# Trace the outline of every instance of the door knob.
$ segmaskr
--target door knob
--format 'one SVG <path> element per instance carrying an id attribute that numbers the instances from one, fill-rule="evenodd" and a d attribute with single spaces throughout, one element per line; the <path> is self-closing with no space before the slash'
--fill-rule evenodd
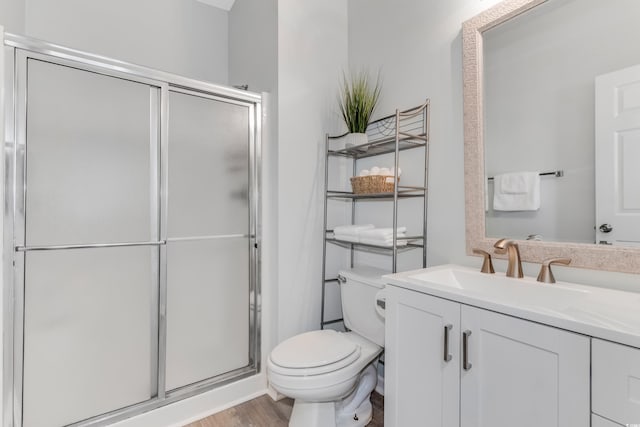
<path id="1" fill-rule="evenodd" d="M 605 223 L 600 225 L 599 230 L 603 233 L 608 233 L 612 231 L 613 229 L 614 228 L 609 224 Z"/>

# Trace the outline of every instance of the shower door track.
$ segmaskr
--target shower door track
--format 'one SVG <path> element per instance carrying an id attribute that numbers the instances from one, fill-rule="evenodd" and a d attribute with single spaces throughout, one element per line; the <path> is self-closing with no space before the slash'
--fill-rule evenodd
<path id="1" fill-rule="evenodd" d="M 159 247 L 159 291 L 157 303 L 157 352 L 151 366 L 156 372 L 152 379 L 151 399 L 68 425 L 76 427 L 108 425 L 202 393 L 256 374 L 260 372 L 261 292 L 259 267 L 261 263 L 260 182 L 261 162 L 262 98 L 259 94 L 217 85 L 84 52 L 21 36 L 4 33 L 4 41 L 6 78 L 2 83 L 5 87 L 5 115 L 4 172 L 5 184 L 4 223 L 3 308 L 4 335 L 3 342 L 3 403 L 2 426 L 22 427 L 23 389 L 24 289 L 24 254 L 33 251 L 149 246 Z M 159 226 L 160 239 L 151 241 L 71 245 L 29 246 L 16 243 L 24 241 L 16 236 L 24 236 L 25 168 L 25 98 L 26 88 L 20 62 L 25 63 L 29 57 L 81 70 L 149 85 L 159 89 L 159 102 L 156 117 L 159 136 L 157 174 Z M 166 209 L 168 154 L 168 95 L 170 91 L 198 94 L 203 97 L 246 106 L 249 111 L 249 233 L 201 237 L 209 239 L 249 238 L 249 327 L 249 365 L 165 392 L 167 279 L 166 262 L 166 245 L 168 241 L 181 240 L 167 238 Z"/>

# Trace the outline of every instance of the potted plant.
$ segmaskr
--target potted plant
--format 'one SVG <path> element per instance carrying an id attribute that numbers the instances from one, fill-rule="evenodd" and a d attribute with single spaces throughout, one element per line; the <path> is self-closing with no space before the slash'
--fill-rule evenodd
<path id="1" fill-rule="evenodd" d="M 340 91 L 339 100 L 339 107 L 349 133 L 346 137 L 345 144 L 356 146 L 368 143 L 366 130 L 377 103 L 379 99 L 381 87 L 379 75 L 374 85 L 371 81 L 368 73 L 361 70 L 358 74 L 352 74 L 349 79 L 346 74 L 343 74 L 343 83 Z"/>

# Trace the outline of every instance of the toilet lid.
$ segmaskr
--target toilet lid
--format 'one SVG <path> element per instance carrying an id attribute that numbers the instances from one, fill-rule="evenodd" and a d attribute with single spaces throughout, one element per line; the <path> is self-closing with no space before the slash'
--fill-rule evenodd
<path id="1" fill-rule="evenodd" d="M 346 338 L 341 334 L 333 330 L 319 330 L 305 333 L 289 338 L 277 346 L 271 353 L 271 361 L 275 364 L 285 368 L 291 368 L 295 369 L 304 368 L 313 368 L 333 364 L 347 358 L 356 352 L 359 348 L 355 343 Z"/>

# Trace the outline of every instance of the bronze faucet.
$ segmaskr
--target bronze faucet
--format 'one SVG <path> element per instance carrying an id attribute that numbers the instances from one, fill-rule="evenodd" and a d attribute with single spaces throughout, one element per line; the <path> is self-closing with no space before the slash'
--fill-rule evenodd
<path id="1" fill-rule="evenodd" d="M 514 241 L 503 238 L 499 240 L 493 245 L 496 250 L 496 253 L 504 254 L 506 252 L 508 255 L 508 265 L 506 275 L 507 277 L 520 278 L 524 277 L 518 245 Z"/>

